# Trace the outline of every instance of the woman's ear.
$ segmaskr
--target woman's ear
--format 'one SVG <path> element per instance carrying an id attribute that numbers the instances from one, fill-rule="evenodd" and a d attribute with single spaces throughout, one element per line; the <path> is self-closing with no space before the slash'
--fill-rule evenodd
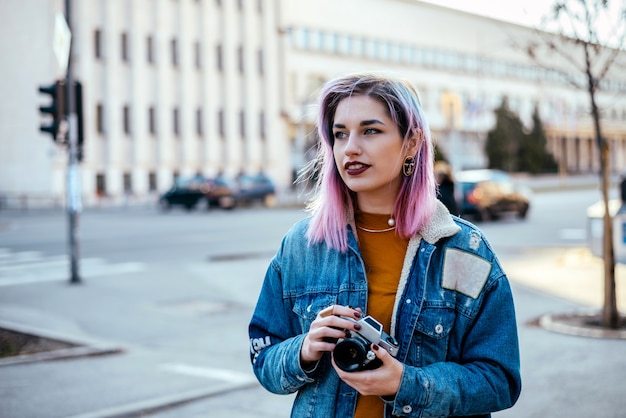
<path id="1" fill-rule="evenodd" d="M 421 133 L 417 133 L 407 139 L 406 148 L 407 148 L 407 152 L 412 155 L 415 155 L 421 146 L 422 142 L 422 138 Z"/>

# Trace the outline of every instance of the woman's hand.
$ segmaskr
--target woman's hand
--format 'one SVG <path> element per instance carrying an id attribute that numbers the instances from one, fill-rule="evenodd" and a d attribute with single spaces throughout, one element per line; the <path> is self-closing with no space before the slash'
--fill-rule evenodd
<path id="1" fill-rule="evenodd" d="M 332 364 L 341 379 L 357 391 L 362 395 L 395 396 L 399 389 L 404 368 L 404 365 L 383 348 L 375 344 L 371 344 L 371 349 L 375 353 L 376 357 L 382 361 L 382 365 L 377 369 L 353 372 L 346 372 L 337 367 L 333 359 Z"/>
<path id="2" fill-rule="evenodd" d="M 361 318 L 361 312 L 360 308 L 354 309 L 345 306 L 333 305 L 319 312 L 316 318 L 311 324 L 309 331 L 305 337 L 300 353 L 300 358 L 302 366 L 305 370 L 311 369 L 315 362 L 321 359 L 323 353 L 333 351 L 338 339 L 346 337 L 345 329 L 356 330 L 360 329 L 360 325 L 340 316 L 347 317 L 357 320 Z"/>

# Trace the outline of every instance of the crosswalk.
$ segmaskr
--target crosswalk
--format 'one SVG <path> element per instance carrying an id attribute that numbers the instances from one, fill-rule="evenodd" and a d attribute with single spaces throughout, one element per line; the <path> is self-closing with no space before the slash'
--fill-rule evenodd
<path id="1" fill-rule="evenodd" d="M 70 269 L 68 255 L 47 256 L 37 251 L 13 251 L 7 248 L 0 248 L 0 287 L 41 282 L 61 281 L 69 279 Z M 136 262 L 113 263 L 101 258 L 82 258 L 79 260 L 80 276 L 88 278 L 138 272 L 144 270 L 144 264 Z"/>

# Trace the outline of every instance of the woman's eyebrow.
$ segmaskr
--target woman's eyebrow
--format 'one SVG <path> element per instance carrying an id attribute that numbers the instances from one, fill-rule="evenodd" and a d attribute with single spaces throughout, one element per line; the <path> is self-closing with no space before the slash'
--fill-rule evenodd
<path id="1" fill-rule="evenodd" d="M 365 120 L 360 123 L 361 126 L 366 126 L 376 124 L 380 124 L 384 125 L 385 124 L 381 121 L 376 119 L 372 119 L 370 120 Z"/>
<path id="2" fill-rule="evenodd" d="M 385 125 L 383 122 L 377 119 L 373 119 L 369 120 L 365 120 L 361 121 L 359 125 L 362 126 L 366 126 L 378 124 Z M 343 124 L 337 123 L 333 123 L 333 128 L 340 129 L 344 129 L 347 127 Z"/>

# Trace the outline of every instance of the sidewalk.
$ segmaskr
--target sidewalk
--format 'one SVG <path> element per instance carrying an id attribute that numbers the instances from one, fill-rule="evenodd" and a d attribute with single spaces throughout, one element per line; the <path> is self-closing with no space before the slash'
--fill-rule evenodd
<path id="1" fill-rule="evenodd" d="M 247 418 L 288 416 L 292 397 L 273 396 L 260 388 L 252 375 L 248 361 L 247 324 L 258 288 L 250 288 L 265 268 L 267 259 L 217 263 L 179 278 L 184 287 L 171 282 L 172 271 L 152 271 L 91 280 L 87 285 L 73 286 L 58 282 L 4 287 L 0 293 L 0 323 L 30 328 L 73 341 L 83 341 L 96 352 L 70 359 L 12 364 L 10 358 L 0 362 L 0 416 L 4 418 L 107 417 L 153 416 L 160 418 L 186 417 Z M 524 389 L 518 405 L 511 410 L 498 413 L 496 417 L 591 417 L 619 417 L 626 409 L 624 373 L 626 366 L 626 340 L 575 337 L 549 332 L 532 324 L 539 316 L 552 312 L 565 312 L 599 307 L 601 270 L 596 259 L 581 249 L 555 249 L 550 251 L 534 252 L 504 262 L 513 285 L 520 328 Z M 242 304 L 234 304 L 200 278 L 230 276 L 232 271 L 248 279 L 228 283 L 231 292 L 245 292 L 248 299 Z M 617 271 L 620 308 L 626 307 L 624 267 L 620 266 Z M 122 350 L 117 354 L 96 355 L 98 347 Z"/>

